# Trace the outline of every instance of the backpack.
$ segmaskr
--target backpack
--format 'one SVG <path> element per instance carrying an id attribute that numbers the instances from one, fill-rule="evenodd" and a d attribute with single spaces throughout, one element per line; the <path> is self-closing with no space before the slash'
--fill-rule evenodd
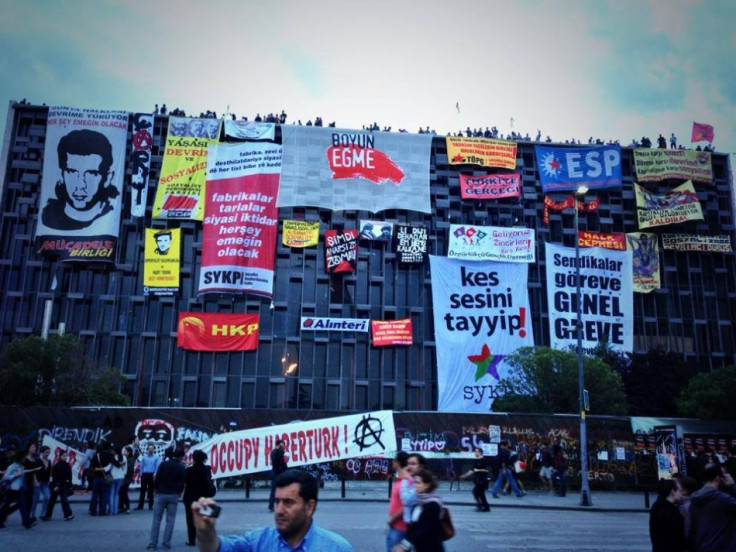
<path id="1" fill-rule="evenodd" d="M 440 519 L 440 523 L 442 531 L 443 537 L 443 541 L 447 541 L 455 536 L 455 530 L 453 525 L 449 508 L 445 507 L 441 515 Z"/>

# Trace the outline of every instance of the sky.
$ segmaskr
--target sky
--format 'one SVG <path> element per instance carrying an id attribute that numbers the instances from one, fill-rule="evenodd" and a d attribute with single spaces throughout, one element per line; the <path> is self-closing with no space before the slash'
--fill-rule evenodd
<path id="1" fill-rule="evenodd" d="M 197 116 L 202 111 L 229 112 L 252 119 L 258 114 L 287 112 L 287 123 L 319 117 L 340 127 L 359 129 L 372 123 L 413 132 L 428 126 L 440 134 L 495 125 L 499 131 L 548 135 L 554 140 L 616 139 L 626 146 L 635 138 L 674 135 L 688 148 L 693 121 L 714 125 L 716 150 L 736 153 L 736 3 L 732 0 L 501 0 L 372 0 L 366 3 L 348 0 L 240 0 L 236 1 L 150 0 L 0 0 L 0 105 L 25 98 L 35 104 L 150 112 L 157 103 Z M 5 117 L 0 115 L 0 132 L 4 133 Z"/>

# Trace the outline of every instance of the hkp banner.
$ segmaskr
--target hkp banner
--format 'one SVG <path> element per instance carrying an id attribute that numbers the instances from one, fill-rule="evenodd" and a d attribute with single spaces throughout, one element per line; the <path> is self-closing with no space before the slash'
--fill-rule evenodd
<path id="1" fill-rule="evenodd" d="M 488 412 L 498 394 L 498 383 L 508 373 L 503 358 L 521 347 L 534 345 L 527 285 L 528 268 L 526 264 L 485 261 L 464 261 L 435 256 L 430 256 L 438 373 L 438 411 Z"/>

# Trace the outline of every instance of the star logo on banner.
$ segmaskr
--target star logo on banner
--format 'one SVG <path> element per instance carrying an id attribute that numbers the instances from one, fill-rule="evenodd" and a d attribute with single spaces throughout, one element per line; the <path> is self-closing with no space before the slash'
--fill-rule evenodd
<path id="1" fill-rule="evenodd" d="M 455 163 L 461 163 L 465 161 L 465 159 L 462 155 L 458 154 L 457 155 L 453 157 L 452 162 Z"/>
<path id="2" fill-rule="evenodd" d="M 542 166 L 544 173 L 548 176 L 552 178 L 557 178 L 563 170 L 563 167 L 559 160 L 555 157 L 554 153 L 551 152 L 546 154 L 543 158 L 542 162 Z"/>
<path id="3" fill-rule="evenodd" d="M 501 380 L 497 370 L 498 365 L 505 355 L 492 355 L 489 346 L 484 343 L 481 353 L 477 355 L 471 355 L 466 358 L 476 365 L 475 382 L 479 380 L 487 374 L 489 374 L 497 380 Z"/>

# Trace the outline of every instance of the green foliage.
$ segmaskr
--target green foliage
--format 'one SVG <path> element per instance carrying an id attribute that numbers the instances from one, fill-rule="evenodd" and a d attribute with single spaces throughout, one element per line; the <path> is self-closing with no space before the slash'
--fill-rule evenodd
<path id="1" fill-rule="evenodd" d="M 733 392 L 736 387 L 736 367 L 730 367 L 718 369 L 711 372 L 698 374 L 692 377 L 677 400 L 678 411 L 681 416 L 708 419 L 736 419 L 736 402 L 733 398 Z"/>
<path id="2" fill-rule="evenodd" d="M 564 351 L 542 347 L 524 347 L 505 359 L 511 366 L 510 374 L 498 385 L 505 396 L 494 401 L 494 410 L 512 412 L 578 413 L 579 409 L 578 380 L 578 366 L 577 355 L 571 351 Z M 620 375 L 598 358 L 585 356 L 583 366 L 585 388 L 589 391 L 591 414 L 621 415 L 626 413 L 626 399 Z"/>
<path id="3" fill-rule="evenodd" d="M 128 398 L 119 393 L 123 379 L 115 368 L 96 365 L 87 357 L 84 346 L 72 335 L 51 335 L 48 340 L 35 336 L 16 340 L 8 344 L 0 356 L 0 389 L 4 390 L 0 395 L 0 403 L 22 406 L 37 405 L 128 405 Z"/>

